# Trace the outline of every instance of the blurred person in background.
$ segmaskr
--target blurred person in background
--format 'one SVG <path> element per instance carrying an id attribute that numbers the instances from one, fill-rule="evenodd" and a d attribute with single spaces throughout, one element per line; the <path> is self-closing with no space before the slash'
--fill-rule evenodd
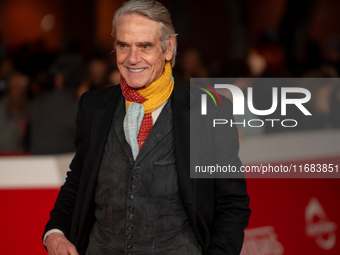
<path id="1" fill-rule="evenodd" d="M 328 64 L 336 68 L 338 75 L 340 74 L 340 35 L 335 36 L 334 34 L 333 36 L 329 36 L 325 42 L 324 45 L 323 53 L 325 60 L 326 64 Z"/>
<path id="2" fill-rule="evenodd" d="M 119 70 L 116 68 L 114 69 L 109 73 L 108 78 L 109 81 L 108 86 L 114 86 L 119 84 L 120 82 L 120 75 L 121 75 Z"/>
<path id="3" fill-rule="evenodd" d="M 48 75 L 48 79 L 45 90 L 47 91 L 41 93 L 36 99 L 32 107 L 31 116 L 30 154 L 53 154 L 66 153 L 75 151 L 73 141 L 76 131 L 76 124 L 74 120 L 77 112 L 77 96 L 87 90 L 85 75 L 85 66 L 81 57 L 74 55 L 64 55 L 58 59 L 50 68 Z M 50 89 L 48 90 L 48 85 Z"/>
<path id="4" fill-rule="evenodd" d="M 183 81 L 185 81 L 188 85 L 190 82 L 190 78 L 199 78 L 208 77 L 209 71 L 208 73 L 208 69 L 205 66 L 200 53 L 198 50 L 191 48 L 189 49 L 188 49 L 184 52 L 180 62 L 182 71 L 181 77 Z"/>
<path id="5" fill-rule="evenodd" d="M 246 60 L 249 67 L 250 75 L 250 77 L 262 77 L 267 67 L 267 62 L 265 58 L 254 48 L 251 48 L 249 51 L 248 55 L 247 60 Z"/>
<path id="6" fill-rule="evenodd" d="M 259 39 L 259 43 L 253 47 L 249 51 L 248 59 L 248 63 L 250 66 L 252 75 L 255 77 L 288 77 L 292 75 L 288 70 L 286 66 L 286 55 L 284 49 L 279 40 L 276 31 L 267 31 L 261 34 Z"/>
<path id="7" fill-rule="evenodd" d="M 108 81 L 108 65 L 104 60 L 100 59 L 93 59 L 89 62 L 88 67 L 88 78 L 90 90 L 92 90 L 105 87 L 107 85 Z"/>
<path id="8" fill-rule="evenodd" d="M 6 90 L 8 86 L 8 79 L 10 75 L 14 72 L 15 68 L 12 60 L 8 58 L 1 60 L 0 61 L 0 98 L 2 97 Z"/>
<path id="9" fill-rule="evenodd" d="M 318 79 L 306 79 L 306 84 L 302 84 L 301 87 L 304 87 L 310 91 L 313 96 L 310 101 L 306 104 L 313 116 L 313 118 L 303 118 L 302 123 L 305 129 L 329 129 L 335 127 L 336 119 L 339 119 L 339 114 L 335 119 L 334 116 L 335 112 L 340 112 L 336 109 L 337 87 L 339 84 L 330 78 L 337 78 L 338 76 L 337 70 L 332 66 L 328 64 L 324 64 L 319 67 L 315 69 L 309 71 L 305 73 L 304 78 L 320 78 Z"/>
<path id="10" fill-rule="evenodd" d="M 27 96 L 28 86 L 29 81 L 27 77 L 20 73 L 14 73 L 8 77 L 8 87 L 7 92 L 4 97 L 0 101 L 0 152 L 21 152 L 27 150 L 27 134 L 29 115 L 29 104 Z"/>

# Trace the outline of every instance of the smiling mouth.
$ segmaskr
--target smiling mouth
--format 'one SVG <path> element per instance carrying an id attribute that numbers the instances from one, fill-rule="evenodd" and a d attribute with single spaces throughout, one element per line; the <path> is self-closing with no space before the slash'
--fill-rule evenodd
<path id="1" fill-rule="evenodd" d="M 146 69 L 147 68 L 142 68 L 136 69 L 128 68 L 128 70 L 134 73 L 142 72 L 142 71 Z"/>

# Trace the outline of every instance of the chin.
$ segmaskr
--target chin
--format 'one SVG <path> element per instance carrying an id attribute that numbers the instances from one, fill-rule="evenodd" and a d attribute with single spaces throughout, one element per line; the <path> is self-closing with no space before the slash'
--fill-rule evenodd
<path id="1" fill-rule="evenodd" d="M 142 80 L 140 79 L 126 79 L 128 85 L 132 88 L 137 89 L 141 88 L 145 86 L 145 83 L 140 81 Z"/>
<path id="2" fill-rule="evenodd" d="M 145 84 L 131 82 L 130 84 L 128 81 L 128 85 L 132 88 L 137 89 L 141 88 L 145 86 Z"/>

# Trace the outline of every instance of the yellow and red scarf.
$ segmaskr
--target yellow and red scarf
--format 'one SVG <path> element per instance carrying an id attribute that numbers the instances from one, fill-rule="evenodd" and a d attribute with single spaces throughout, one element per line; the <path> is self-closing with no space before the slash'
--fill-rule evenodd
<path id="1" fill-rule="evenodd" d="M 127 110 L 132 103 L 137 103 L 143 106 L 144 110 L 144 116 L 139 128 L 137 126 L 138 132 L 137 141 L 139 150 L 141 149 L 153 125 L 153 122 L 151 113 L 156 109 L 162 105 L 170 96 L 172 92 L 174 87 L 174 83 L 172 77 L 172 70 L 170 62 L 166 62 L 162 75 L 148 86 L 137 90 L 130 87 L 125 80 L 123 76 L 121 76 L 120 84 L 122 91 L 123 95 L 127 101 Z M 130 141 L 132 136 L 128 136 L 131 138 L 127 139 L 133 151 L 134 141 Z M 127 138 L 126 132 L 128 132 L 124 126 L 125 135 Z M 126 115 L 130 114 L 128 110 Z M 132 137 L 132 140 L 136 138 Z"/>

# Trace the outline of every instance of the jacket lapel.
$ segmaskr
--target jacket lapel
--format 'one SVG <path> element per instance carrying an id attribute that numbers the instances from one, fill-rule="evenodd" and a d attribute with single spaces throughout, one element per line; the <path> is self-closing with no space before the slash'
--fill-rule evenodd
<path id="1" fill-rule="evenodd" d="M 105 105 L 104 107 L 96 111 L 93 115 L 92 125 L 91 132 L 91 158 L 93 169 L 98 172 L 100 165 L 101 161 L 107 139 L 110 129 L 112 123 L 112 119 L 118 102 L 121 95 L 122 95 L 120 90 L 118 94 L 116 89 L 104 95 L 103 98 Z"/>

